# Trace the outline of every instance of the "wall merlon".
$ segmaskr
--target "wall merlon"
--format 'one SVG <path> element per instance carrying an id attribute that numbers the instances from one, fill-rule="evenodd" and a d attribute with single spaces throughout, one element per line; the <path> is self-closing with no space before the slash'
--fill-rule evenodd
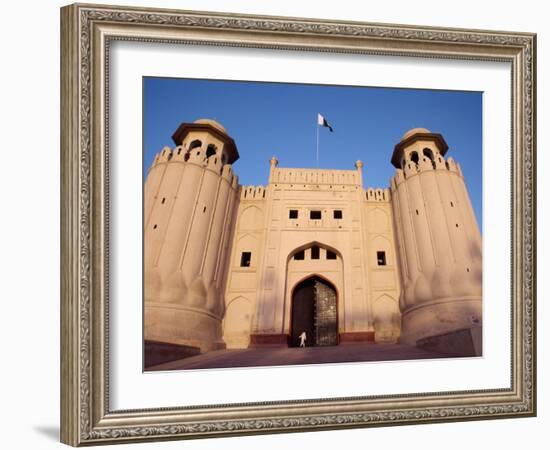
<path id="1" fill-rule="evenodd" d="M 241 200 L 264 200 L 266 195 L 267 189 L 265 186 L 256 186 L 250 185 L 248 186 L 243 186 L 241 192 Z"/>
<path id="2" fill-rule="evenodd" d="M 185 149 L 181 146 L 178 146 L 173 149 L 172 154 L 173 155 L 171 159 L 172 161 L 185 162 L 186 160 L 186 153 Z"/>
<path id="3" fill-rule="evenodd" d="M 391 200 L 391 196 L 389 188 L 369 188 L 364 191 L 365 193 L 365 198 L 367 201 L 384 202 L 388 202 Z"/>
<path id="4" fill-rule="evenodd" d="M 439 154 L 435 157 L 434 163 L 435 165 L 435 169 L 441 169 L 445 170 L 446 168 L 445 161 L 443 157 Z"/>
<path id="5" fill-rule="evenodd" d="M 204 165 L 205 156 L 205 152 L 202 148 L 198 147 L 193 149 L 189 152 L 189 157 L 188 162 L 200 165 Z"/>
<path id="6" fill-rule="evenodd" d="M 166 146 L 161 150 L 156 159 L 157 164 L 158 163 L 167 162 L 171 159 L 172 155 L 172 151 L 170 147 Z"/>
<path id="7" fill-rule="evenodd" d="M 456 173 L 460 173 L 460 171 L 457 165 L 457 164 L 452 157 L 448 157 L 450 158 L 447 158 L 447 167 L 449 171 Z"/>
<path id="8" fill-rule="evenodd" d="M 239 186 L 238 181 L 239 180 L 237 175 L 233 173 L 233 177 L 231 182 L 232 184 L 232 188 L 236 190 L 238 187 Z"/>
<path id="9" fill-rule="evenodd" d="M 418 164 L 418 168 L 419 172 L 427 171 L 432 170 L 434 169 L 434 165 L 430 159 L 425 156 L 422 156 Z"/>
<path id="10" fill-rule="evenodd" d="M 458 163 L 456 163 L 457 170 L 460 176 L 464 176 L 463 175 L 460 164 Z"/>
<path id="11" fill-rule="evenodd" d="M 206 162 L 207 167 L 217 172 L 221 172 L 222 165 L 221 161 L 219 157 L 215 155 L 209 157 Z"/>
<path id="12" fill-rule="evenodd" d="M 272 165 L 272 172 L 271 183 L 287 183 L 325 185 L 361 185 L 361 180 L 360 173 L 356 170 L 335 170 L 313 169 L 287 168 L 279 168 Z"/>
<path id="13" fill-rule="evenodd" d="M 408 177 L 417 173 L 417 168 L 416 164 L 412 163 L 413 162 L 409 162 L 405 164 L 404 172 L 405 178 L 409 178 Z"/>
<path id="14" fill-rule="evenodd" d="M 235 175 L 232 169 L 232 165 L 230 164 L 225 164 L 222 168 L 222 178 L 226 179 L 231 185 L 235 176 Z"/>

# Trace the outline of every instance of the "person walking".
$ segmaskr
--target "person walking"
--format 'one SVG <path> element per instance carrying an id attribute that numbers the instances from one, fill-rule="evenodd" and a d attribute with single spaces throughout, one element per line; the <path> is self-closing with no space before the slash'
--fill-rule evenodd
<path id="1" fill-rule="evenodd" d="M 305 331 L 303 331 L 300 335 L 299 337 L 300 341 L 300 347 L 305 347 L 305 343 L 307 339 L 307 336 Z"/>

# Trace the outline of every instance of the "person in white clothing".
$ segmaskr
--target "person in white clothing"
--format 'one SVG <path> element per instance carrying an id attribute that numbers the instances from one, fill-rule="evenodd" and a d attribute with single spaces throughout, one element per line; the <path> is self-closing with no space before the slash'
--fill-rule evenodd
<path id="1" fill-rule="evenodd" d="M 300 341 L 300 347 L 305 347 L 305 343 L 307 339 L 307 336 L 305 331 L 303 331 L 300 335 L 299 337 Z"/>

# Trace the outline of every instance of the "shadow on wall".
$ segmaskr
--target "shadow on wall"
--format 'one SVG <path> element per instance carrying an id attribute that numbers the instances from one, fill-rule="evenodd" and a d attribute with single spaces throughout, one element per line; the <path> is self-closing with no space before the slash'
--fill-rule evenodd
<path id="1" fill-rule="evenodd" d="M 480 261 L 479 267 L 482 268 L 482 253 L 480 247 L 474 242 L 470 242 L 469 247 L 469 253 L 472 261 Z M 482 282 L 482 270 L 476 270 L 474 274 L 475 278 L 475 280 L 481 284 Z"/>

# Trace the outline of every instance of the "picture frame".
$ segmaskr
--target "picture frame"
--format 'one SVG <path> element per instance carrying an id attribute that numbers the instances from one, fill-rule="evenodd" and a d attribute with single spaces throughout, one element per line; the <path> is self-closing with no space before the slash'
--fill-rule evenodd
<path id="1" fill-rule="evenodd" d="M 536 41 L 536 35 L 528 33 L 441 28 L 218 13 L 75 4 L 61 8 L 61 417 L 61 442 L 75 446 L 173 439 L 182 439 L 379 426 L 535 416 L 536 412 Z M 507 62 L 511 68 L 510 98 L 511 102 L 511 184 L 511 212 L 510 385 L 505 388 L 429 392 L 331 398 L 294 399 L 216 404 L 117 410 L 111 408 L 112 387 L 110 383 L 110 285 L 114 282 L 109 262 L 111 256 L 109 195 L 111 179 L 109 141 L 110 125 L 109 96 L 113 94 L 109 82 L 110 46 L 117 41 L 157 43 L 163 45 L 204 45 L 218 47 L 329 53 L 385 56 L 445 60 Z"/>

